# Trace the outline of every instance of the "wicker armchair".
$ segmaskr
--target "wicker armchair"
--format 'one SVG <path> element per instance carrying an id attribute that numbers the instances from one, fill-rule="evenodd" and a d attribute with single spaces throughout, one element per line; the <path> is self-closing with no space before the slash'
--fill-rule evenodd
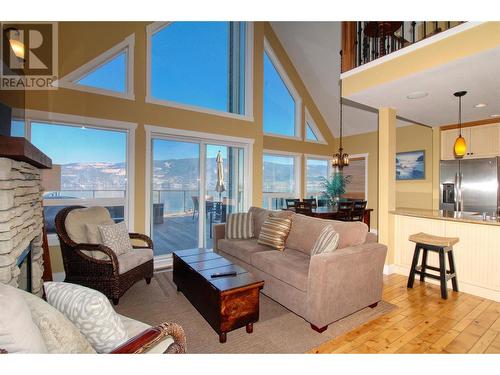
<path id="1" fill-rule="evenodd" d="M 95 289 L 103 293 L 117 305 L 121 296 L 136 282 L 144 278 L 148 285 L 153 277 L 153 242 L 147 235 L 136 233 L 130 233 L 130 239 L 144 241 L 144 246 L 133 245 L 135 251 L 131 254 L 117 256 L 109 247 L 94 243 L 88 243 L 84 234 L 86 223 L 81 223 L 79 229 L 82 233 L 78 236 L 68 234 L 66 223 L 68 215 L 74 210 L 85 209 L 81 206 L 69 206 L 59 211 L 55 219 L 55 225 L 60 244 L 64 267 L 66 276 L 64 281 L 81 285 Z M 101 222 L 90 222 L 94 224 L 101 224 L 103 219 L 107 220 L 111 219 L 108 210 L 103 208 L 92 208 L 99 214 Z"/>

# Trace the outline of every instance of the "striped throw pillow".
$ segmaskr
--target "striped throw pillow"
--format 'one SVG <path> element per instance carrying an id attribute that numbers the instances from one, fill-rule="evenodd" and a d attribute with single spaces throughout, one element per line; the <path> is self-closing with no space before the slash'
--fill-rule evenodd
<path id="1" fill-rule="evenodd" d="M 260 234 L 258 239 L 258 243 L 261 244 L 266 245 L 278 250 L 283 251 L 285 247 L 285 242 L 290 230 L 291 224 L 291 219 L 269 216 L 263 224 L 261 228 Z"/>
<path id="2" fill-rule="evenodd" d="M 331 225 L 328 225 L 323 228 L 318 237 L 311 251 L 311 256 L 318 255 L 316 254 L 330 253 L 337 249 L 339 242 L 339 235 Z"/>
<path id="3" fill-rule="evenodd" d="M 228 216 L 226 228 L 226 239 L 251 239 L 254 235 L 254 229 L 253 216 L 251 212 L 245 213 L 233 213 Z"/>

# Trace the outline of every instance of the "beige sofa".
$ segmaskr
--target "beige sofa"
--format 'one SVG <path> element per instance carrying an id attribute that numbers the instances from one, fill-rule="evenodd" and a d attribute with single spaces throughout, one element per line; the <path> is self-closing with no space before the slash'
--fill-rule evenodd
<path id="1" fill-rule="evenodd" d="M 319 332 L 326 330 L 329 324 L 366 307 L 374 307 L 381 300 L 383 281 L 383 269 L 387 251 L 386 246 L 377 243 L 375 235 L 368 233 L 367 225 L 360 222 L 346 222 L 318 219 L 294 213 L 290 211 L 270 211 L 252 206 L 249 211 L 253 213 L 254 227 L 254 238 L 246 240 L 232 240 L 225 238 L 225 224 L 214 224 L 214 250 L 265 280 L 263 293 L 286 307 L 309 322 L 312 328 Z M 257 243 L 261 226 L 271 212 L 280 216 L 289 216 L 292 220 L 292 226 L 286 241 L 286 249 L 282 252 Z M 320 232 L 326 225 L 333 225 L 340 236 L 339 248 L 332 253 L 310 256 L 311 250 Z"/>

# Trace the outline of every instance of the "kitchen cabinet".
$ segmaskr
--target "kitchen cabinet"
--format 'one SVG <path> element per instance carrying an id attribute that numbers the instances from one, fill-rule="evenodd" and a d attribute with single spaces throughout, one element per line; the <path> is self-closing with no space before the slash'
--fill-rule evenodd
<path id="1" fill-rule="evenodd" d="M 496 123 L 494 124 L 482 125 L 462 128 L 462 133 L 467 145 L 467 154 L 462 158 L 465 159 L 480 158 L 500 156 L 500 123 Z M 441 160 L 452 160 L 456 159 L 454 153 L 454 143 L 459 134 L 459 128 L 441 131 Z"/>

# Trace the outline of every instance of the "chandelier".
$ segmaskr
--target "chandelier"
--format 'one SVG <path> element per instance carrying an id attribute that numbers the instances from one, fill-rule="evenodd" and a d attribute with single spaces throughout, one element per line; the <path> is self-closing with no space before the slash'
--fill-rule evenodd
<path id="1" fill-rule="evenodd" d="M 332 160 L 332 167 L 337 168 L 342 171 L 344 167 L 349 165 L 349 154 L 343 152 L 343 124 L 342 101 L 342 79 L 340 79 L 339 83 L 339 87 L 340 117 L 340 141 L 339 148 L 337 153 L 333 155 Z M 340 65 L 342 70 L 342 64 L 343 60 L 342 53 L 342 49 L 340 52 Z"/>

